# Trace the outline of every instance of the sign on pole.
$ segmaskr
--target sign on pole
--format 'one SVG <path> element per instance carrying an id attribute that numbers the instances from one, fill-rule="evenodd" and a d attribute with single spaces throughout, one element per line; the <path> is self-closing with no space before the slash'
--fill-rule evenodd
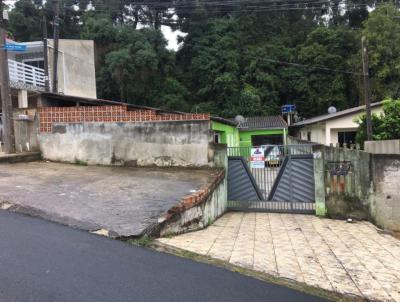
<path id="1" fill-rule="evenodd" d="M 6 43 L 4 46 L 5 49 L 12 52 L 12 51 L 17 52 L 23 52 L 27 50 L 27 46 L 22 44 L 14 44 Z"/>
<path id="2" fill-rule="evenodd" d="M 296 105 L 289 104 L 287 105 L 283 105 L 282 108 L 282 114 L 284 114 L 295 113 L 296 109 Z"/>
<path id="3" fill-rule="evenodd" d="M 251 149 L 251 153 L 250 164 L 251 168 L 256 169 L 264 169 L 265 167 L 265 158 L 264 149 L 262 148 L 253 148 Z"/>

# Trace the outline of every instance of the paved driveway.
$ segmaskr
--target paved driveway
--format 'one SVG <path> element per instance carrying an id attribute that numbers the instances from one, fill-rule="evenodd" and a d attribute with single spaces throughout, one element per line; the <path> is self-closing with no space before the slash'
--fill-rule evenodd
<path id="1" fill-rule="evenodd" d="M 0 200 L 4 209 L 10 207 L 9 203 L 14 204 L 13 209 L 30 214 L 41 216 L 47 219 L 87 230 L 107 229 L 115 236 L 138 236 L 148 227 L 156 222 L 159 216 L 177 203 L 184 196 L 206 184 L 211 174 L 209 170 L 138 168 L 87 166 L 42 162 L 33 162 L 17 164 L 0 164 Z"/>
<path id="2" fill-rule="evenodd" d="M 400 301 L 400 241 L 389 235 L 383 234 L 373 225 L 367 222 L 348 223 L 344 221 L 316 218 L 315 216 L 265 213 L 228 213 L 218 220 L 211 226 L 204 230 L 175 237 L 157 239 L 162 243 L 200 254 L 206 255 L 248 268 L 276 276 L 292 279 L 313 286 L 348 295 L 352 295 L 364 298 L 370 301 Z"/>
<path id="3" fill-rule="evenodd" d="M 0 210 L 0 301 L 5 302 L 210 302 L 282 302 L 286 301 L 305 302 L 325 302 L 323 299 L 277 285 L 264 282 L 219 268 L 147 249 L 129 245 L 115 240 L 93 235 L 39 219 L 6 212 Z"/>

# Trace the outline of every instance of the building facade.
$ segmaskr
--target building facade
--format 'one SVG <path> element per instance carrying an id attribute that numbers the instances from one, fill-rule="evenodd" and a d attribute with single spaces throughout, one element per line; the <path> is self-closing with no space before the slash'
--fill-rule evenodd
<path id="1" fill-rule="evenodd" d="M 302 140 L 325 145 L 333 144 L 334 145 L 338 144 L 342 146 L 344 144 L 355 144 L 355 138 L 358 127 L 357 121 L 365 112 L 365 106 L 359 106 L 330 114 L 326 114 L 301 121 L 293 124 L 290 128 L 291 134 L 295 137 Z M 382 102 L 379 102 L 371 104 L 371 112 L 374 114 L 379 114 L 383 112 L 382 106 Z"/>
<path id="2" fill-rule="evenodd" d="M 265 116 L 261 117 L 246 117 L 241 123 L 231 119 L 215 118 L 217 117 L 212 118 L 212 130 L 214 134 L 214 142 L 225 144 L 229 147 L 246 147 L 266 145 L 282 145 L 286 144 L 286 139 L 288 126 L 281 116 Z"/>
<path id="3" fill-rule="evenodd" d="M 45 52 L 47 50 L 48 60 L 49 90 L 52 91 L 53 57 L 53 40 L 48 40 L 48 45 L 46 50 L 45 50 L 43 41 L 38 41 L 22 43 L 18 43 L 8 40 L 7 42 L 11 44 L 17 44 L 26 46 L 26 51 L 18 52 L 8 52 L 8 59 L 10 82 L 13 104 L 13 108 L 36 108 L 40 99 L 40 93 L 46 91 L 45 61 Z M 58 86 L 57 93 L 80 97 L 97 98 L 96 89 L 95 62 L 94 53 L 94 42 L 90 40 L 69 40 L 59 39 L 58 64 Z"/>

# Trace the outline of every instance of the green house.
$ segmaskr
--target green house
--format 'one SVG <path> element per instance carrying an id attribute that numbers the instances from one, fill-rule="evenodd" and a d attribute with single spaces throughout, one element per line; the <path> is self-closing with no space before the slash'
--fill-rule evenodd
<path id="1" fill-rule="evenodd" d="M 238 122 L 233 119 L 226 119 L 218 117 L 212 117 L 212 129 L 214 136 L 214 142 L 216 143 L 227 144 L 228 147 L 247 147 L 265 145 L 282 145 L 286 144 L 286 139 L 288 130 L 288 126 L 285 120 L 280 116 L 263 116 L 259 117 L 245 117 L 242 121 Z"/>

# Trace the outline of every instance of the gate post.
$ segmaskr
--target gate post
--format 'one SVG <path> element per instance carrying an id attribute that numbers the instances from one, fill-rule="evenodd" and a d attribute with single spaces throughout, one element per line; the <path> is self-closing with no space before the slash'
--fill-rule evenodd
<path id="1" fill-rule="evenodd" d="M 325 188 L 324 153 L 324 145 L 313 145 L 312 147 L 314 163 L 314 172 L 315 190 L 315 194 L 316 216 L 326 216 L 326 212 Z"/>

